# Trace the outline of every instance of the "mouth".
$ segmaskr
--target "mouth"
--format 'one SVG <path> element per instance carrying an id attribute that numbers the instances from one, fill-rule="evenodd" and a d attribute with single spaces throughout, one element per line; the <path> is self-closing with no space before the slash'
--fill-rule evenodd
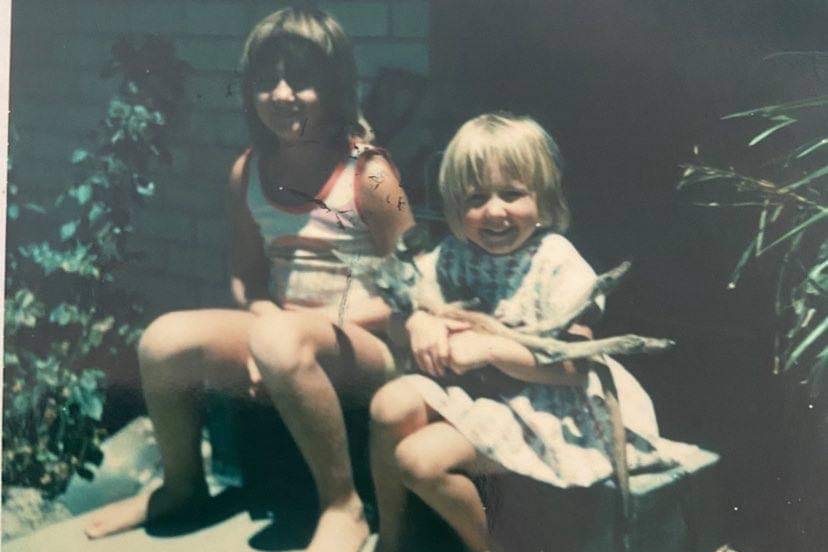
<path id="1" fill-rule="evenodd" d="M 501 229 L 495 229 L 485 228 L 480 231 L 481 236 L 488 241 L 494 243 L 503 243 L 511 241 L 517 233 L 517 228 L 513 227 L 509 227 Z"/>

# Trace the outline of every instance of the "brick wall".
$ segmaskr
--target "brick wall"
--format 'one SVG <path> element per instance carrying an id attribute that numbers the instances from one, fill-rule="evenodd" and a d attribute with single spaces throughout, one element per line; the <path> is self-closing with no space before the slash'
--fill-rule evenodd
<path id="1" fill-rule="evenodd" d="M 260 0 L 75 0 L 64 2 L 45 0 L 19 0 L 13 3 L 11 105 L 12 119 L 19 138 L 15 152 L 16 184 L 34 190 L 39 198 L 52 198 L 70 181 L 69 156 L 101 118 L 115 85 L 97 76 L 113 42 L 123 33 L 159 32 L 173 38 L 180 57 L 196 68 L 188 88 L 189 119 L 174 150 L 174 167 L 158 177 L 158 195 L 138 218 L 135 246 L 146 253 L 146 260 L 128 270 L 124 282 L 148 297 L 148 317 L 173 309 L 229 304 L 226 229 L 222 201 L 230 164 L 247 143 L 235 71 L 245 36 L 258 20 L 280 7 L 284 3 Z M 320 7 L 334 14 L 354 41 L 362 91 L 367 90 L 380 67 L 400 67 L 424 74 L 428 72 L 428 1 L 377 0 L 321 2 Z"/>

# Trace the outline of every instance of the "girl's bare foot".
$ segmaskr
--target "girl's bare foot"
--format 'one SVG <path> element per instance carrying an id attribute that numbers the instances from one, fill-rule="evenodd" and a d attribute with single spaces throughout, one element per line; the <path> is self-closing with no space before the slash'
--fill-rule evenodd
<path id="1" fill-rule="evenodd" d="M 95 539 L 111 535 L 141 526 L 148 521 L 180 512 L 193 511 L 206 501 L 209 496 L 205 488 L 194 493 L 172 493 L 164 486 L 152 492 L 142 494 L 110 504 L 98 510 L 90 516 L 90 520 L 84 531 L 88 538 Z"/>
<path id="2" fill-rule="evenodd" d="M 314 535 L 306 552 L 358 552 L 370 535 L 369 527 L 364 515 L 362 501 L 356 495 L 343 505 L 329 506 L 322 512 Z"/>

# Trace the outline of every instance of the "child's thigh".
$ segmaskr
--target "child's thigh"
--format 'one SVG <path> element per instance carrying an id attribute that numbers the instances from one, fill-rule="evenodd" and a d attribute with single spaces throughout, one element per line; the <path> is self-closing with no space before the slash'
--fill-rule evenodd
<path id="1" fill-rule="evenodd" d="M 366 406 L 374 391 L 394 374 L 394 358 L 389 348 L 383 340 L 357 325 L 345 323 L 341 327 L 316 314 L 301 312 L 282 312 L 257 319 L 251 331 L 250 349 L 264 370 L 267 366 L 284 367 L 294 364 L 296 358 L 303 358 L 309 345 L 316 360 L 323 368 L 340 395 L 346 402 Z"/>
<path id="2" fill-rule="evenodd" d="M 172 312 L 161 316 L 148 326 L 139 344 L 139 354 L 142 360 L 142 370 L 146 378 L 174 378 L 206 380 L 211 386 L 227 391 L 247 390 L 252 377 L 247 368 L 249 354 L 248 343 L 250 329 L 255 316 L 245 311 L 225 309 L 206 309 Z"/>

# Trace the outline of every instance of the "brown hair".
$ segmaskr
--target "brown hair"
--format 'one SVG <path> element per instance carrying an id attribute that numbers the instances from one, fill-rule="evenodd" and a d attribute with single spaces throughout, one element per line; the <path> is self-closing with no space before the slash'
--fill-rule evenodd
<path id="1" fill-rule="evenodd" d="M 278 149 L 278 141 L 275 135 L 261 123 L 253 105 L 254 85 L 257 70 L 264 64 L 273 64 L 280 56 L 301 62 L 319 64 L 320 74 L 324 76 L 323 82 L 318 83 L 321 104 L 337 128 L 335 139 L 345 142 L 352 136 L 364 136 L 369 130 L 361 117 L 357 97 L 357 74 L 351 41 L 336 20 L 328 14 L 314 7 L 304 6 L 282 9 L 264 18 L 251 31 L 246 41 L 240 65 L 242 76 L 242 88 L 244 111 L 254 147 L 261 150 Z"/>

